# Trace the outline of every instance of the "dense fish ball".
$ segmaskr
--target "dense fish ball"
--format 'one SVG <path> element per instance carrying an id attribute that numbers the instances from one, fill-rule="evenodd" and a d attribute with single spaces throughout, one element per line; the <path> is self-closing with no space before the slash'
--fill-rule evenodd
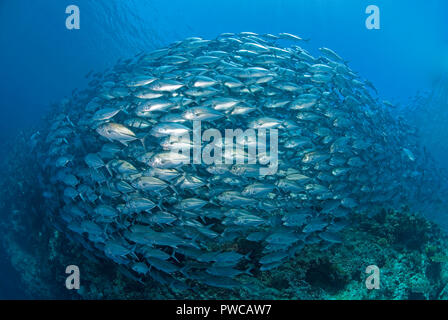
<path id="1" fill-rule="evenodd" d="M 326 48 L 321 48 L 322 57 L 314 57 L 299 46 L 304 39 L 286 32 L 276 36 L 245 32 L 240 34 L 224 34 L 213 40 L 190 38 L 119 63 L 112 70 L 95 76 L 87 90 L 75 93 L 71 99 L 63 101 L 49 117 L 50 124 L 35 148 L 47 178 L 42 185 L 54 196 L 47 199 L 48 211 L 57 227 L 95 256 L 123 266 L 134 277 L 144 281 L 148 276 L 177 288 L 199 282 L 211 286 L 230 288 L 240 286 L 240 278 L 251 275 L 254 270 L 264 271 L 274 269 L 290 259 L 308 244 L 316 244 L 324 248 L 341 243 L 340 231 L 347 225 L 347 217 L 357 212 L 404 205 L 418 193 L 424 178 L 420 173 L 422 163 L 418 147 L 406 136 L 406 127 L 394 119 L 382 103 L 372 96 L 373 86 L 358 77 L 336 53 Z M 201 133 L 213 128 L 223 135 L 213 143 L 223 150 L 222 161 L 192 163 L 192 153 L 176 153 L 172 150 L 193 150 L 193 130 L 200 120 Z M 257 134 L 265 130 L 266 137 L 242 135 L 231 141 L 236 147 L 224 152 L 231 143 L 224 138 L 226 129 L 253 129 Z"/>

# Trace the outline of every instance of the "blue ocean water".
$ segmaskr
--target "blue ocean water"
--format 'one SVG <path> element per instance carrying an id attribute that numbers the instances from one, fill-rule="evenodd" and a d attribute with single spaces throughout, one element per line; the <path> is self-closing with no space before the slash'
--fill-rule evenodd
<path id="1" fill-rule="evenodd" d="M 101 1 L 85 0 L 62 1 L 58 0 L 33 1 L 19 0 L 2 0 L 0 4 L 0 68 L 1 72 L 0 101 L 0 146 L 10 140 L 21 130 L 37 124 L 41 116 L 48 112 L 50 104 L 70 95 L 73 89 L 85 87 L 87 81 L 84 75 L 92 70 L 101 71 L 113 65 L 120 58 L 131 57 L 140 52 L 157 48 L 189 36 L 212 38 L 223 32 L 253 31 L 259 33 L 270 33 L 289 32 L 311 40 L 308 46 L 313 54 L 320 47 L 330 47 L 350 63 L 350 67 L 376 86 L 382 98 L 399 103 L 405 108 L 408 98 L 423 90 L 430 90 L 434 82 L 448 72 L 448 2 L 441 0 L 418 1 L 356 0 L 337 1 L 323 0 L 308 1 L 304 0 L 239 0 L 213 1 L 193 0 L 189 1 L 175 0 L 168 1 L 120 0 Z M 65 24 L 66 6 L 76 4 L 81 12 L 81 30 L 67 30 Z M 369 30 L 365 27 L 366 7 L 373 4 L 381 9 L 381 30 Z M 14 292 L 14 284 L 0 281 L 0 297 L 17 297 L 21 292 Z M 5 266 L 0 272 L 0 279 L 15 279 L 12 271 Z M 8 148 L 1 148 L 3 157 L 8 154 Z"/>
<path id="2" fill-rule="evenodd" d="M 0 5 L 0 67 L 2 74 L 0 121 L 0 141 L 7 140 L 21 128 L 31 124 L 46 111 L 49 103 L 69 94 L 73 89 L 85 85 L 84 75 L 91 70 L 100 71 L 111 65 L 120 57 L 130 57 L 142 50 L 149 50 L 189 36 L 212 38 L 223 32 L 237 32 L 245 30 L 261 33 L 291 32 L 312 40 L 310 47 L 315 49 L 325 46 L 333 49 L 349 61 L 352 68 L 375 84 L 383 98 L 393 100 L 404 100 L 419 90 L 430 87 L 434 79 L 448 70 L 447 54 L 448 48 L 448 21 L 446 17 L 448 3 L 442 0 L 418 1 L 374 1 L 381 11 L 381 30 L 368 30 L 365 26 L 365 9 L 372 1 L 334 1 L 252 0 L 204 1 L 200 0 L 146 1 L 131 0 L 95 1 L 86 0 L 68 1 L 49 0 L 38 2 L 3 0 Z M 71 4 L 79 5 L 81 13 L 81 30 L 67 30 L 65 26 L 65 8 Z"/>

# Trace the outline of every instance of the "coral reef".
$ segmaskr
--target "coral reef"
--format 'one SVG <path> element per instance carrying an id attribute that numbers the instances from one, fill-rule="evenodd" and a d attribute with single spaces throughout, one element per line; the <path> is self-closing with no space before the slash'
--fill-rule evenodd
<path id="1" fill-rule="evenodd" d="M 2 242 L 14 267 L 20 272 L 23 286 L 30 298 L 47 299 L 444 299 L 448 298 L 448 262 L 447 237 L 439 228 L 422 217 L 405 211 L 383 211 L 372 218 L 365 214 L 350 217 L 353 224 L 342 233 L 343 243 L 322 251 L 318 245 L 308 245 L 293 259 L 273 271 L 257 272 L 252 276 L 244 275 L 239 278 L 244 284 L 244 288 L 231 290 L 214 288 L 192 282 L 190 288 L 185 290 L 173 290 L 148 278 L 140 282 L 132 275 L 119 267 L 112 266 L 86 254 L 82 247 L 71 242 L 65 235 L 42 224 L 42 228 L 33 228 L 19 230 L 12 225 L 27 226 L 29 218 L 26 214 L 16 213 L 11 225 L 2 234 Z M 78 265 L 81 271 L 81 290 L 70 290 L 65 289 L 65 267 L 71 264 Z M 365 267 L 372 264 L 380 267 L 380 289 L 368 290 L 365 285 Z M 23 237 L 23 231 L 27 236 Z"/>

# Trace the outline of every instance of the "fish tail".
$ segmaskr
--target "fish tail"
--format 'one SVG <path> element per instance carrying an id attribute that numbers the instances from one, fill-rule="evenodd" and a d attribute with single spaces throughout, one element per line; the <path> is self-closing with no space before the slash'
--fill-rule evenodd
<path id="1" fill-rule="evenodd" d="M 175 255 L 176 252 L 173 248 L 173 251 L 171 255 L 171 259 L 172 257 L 176 262 L 180 263 L 178 259 L 177 259 Z"/>
<path id="2" fill-rule="evenodd" d="M 243 273 L 249 275 L 249 276 L 253 276 L 253 274 L 251 272 L 254 268 L 253 264 L 252 266 L 251 264 Z"/>

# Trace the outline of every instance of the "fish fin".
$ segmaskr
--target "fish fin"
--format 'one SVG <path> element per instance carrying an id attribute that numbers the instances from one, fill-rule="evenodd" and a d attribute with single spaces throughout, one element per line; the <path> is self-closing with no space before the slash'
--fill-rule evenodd
<path id="1" fill-rule="evenodd" d="M 206 221 L 204 216 L 199 216 L 200 219 L 205 225 Z"/>
<path id="2" fill-rule="evenodd" d="M 261 106 L 257 106 L 256 109 L 261 115 L 261 116 L 265 116 L 265 114 Z"/>
<path id="3" fill-rule="evenodd" d="M 177 262 L 179 263 L 179 261 L 175 256 L 176 251 L 173 249 L 173 251 L 171 255 L 171 259 L 172 258 Z"/>
<path id="4" fill-rule="evenodd" d="M 128 147 L 128 143 L 124 141 L 119 140 L 119 142 L 125 146 L 126 147 Z"/>
<path id="5" fill-rule="evenodd" d="M 112 177 L 113 175 L 109 167 L 109 163 L 108 162 L 105 166 L 108 172 Z"/>
<path id="6" fill-rule="evenodd" d="M 245 258 L 243 259 L 250 261 L 250 259 L 251 261 L 250 256 L 253 252 L 251 251 L 242 257 Z"/>
<path id="7" fill-rule="evenodd" d="M 253 276 L 253 274 L 251 272 L 252 269 L 254 269 L 254 267 L 255 266 L 251 265 L 242 273 L 249 275 L 249 276 Z"/>
<path id="8" fill-rule="evenodd" d="M 156 206 L 162 211 L 166 211 L 162 204 L 163 200 L 163 198 L 161 198 Z"/>
<path id="9" fill-rule="evenodd" d="M 175 187 L 174 185 L 170 185 L 169 187 L 173 190 L 176 195 L 180 194 L 179 193 Z"/>
<path id="10" fill-rule="evenodd" d="M 138 140 L 141 142 L 141 143 L 145 151 L 147 150 L 145 141 L 146 139 L 149 135 L 148 133 L 147 135 L 146 135 Z"/>
<path id="11" fill-rule="evenodd" d="M 189 278 L 189 276 L 186 269 L 188 268 L 188 265 L 186 265 L 180 269 L 179 272 L 185 276 L 185 277 Z"/>
<path id="12" fill-rule="evenodd" d="M 75 126 L 71 120 L 70 120 L 69 116 L 66 116 L 66 119 L 72 127 L 76 127 Z"/>
<path id="13" fill-rule="evenodd" d="M 211 200 L 209 200 L 208 203 L 212 205 L 217 206 L 219 207 L 220 205 Z"/>

